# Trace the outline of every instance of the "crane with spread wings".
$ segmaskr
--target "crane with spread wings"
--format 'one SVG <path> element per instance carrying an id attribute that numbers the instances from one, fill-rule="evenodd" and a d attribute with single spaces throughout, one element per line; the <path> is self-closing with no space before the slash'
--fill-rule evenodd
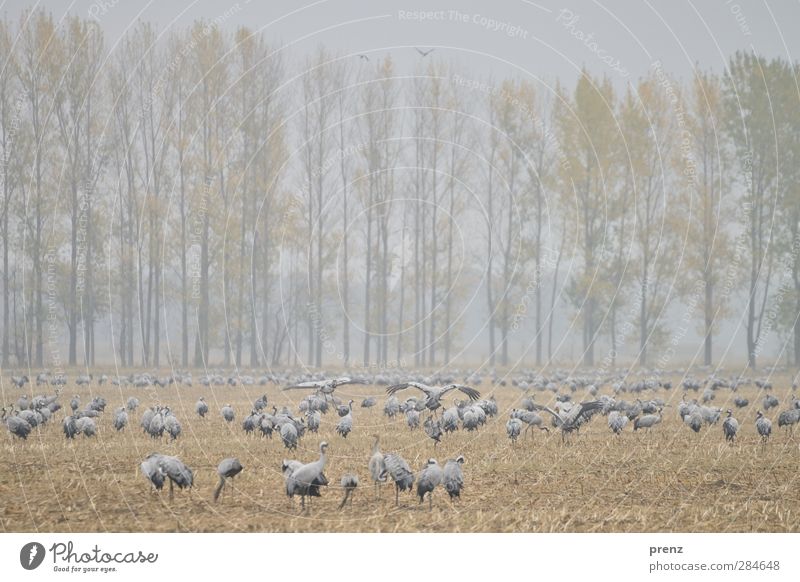
<path id="1" fill-rule="evenodd" d="M 603 402 L 598 400 L 580 403 L 562 412 L 557 412 L 550 408 L 544 405 L 533 403 L 532 405 L 535 410 L 547 412 L 554 417 L 556 428 L 560 428 L 563 442 L 567 433 L 578 430 L 584 424 L 598 411 L 603 408 Z"/>
<path id="2" fill-rule="evenodd" d="M 394 385 L 387 388 L 387 394 L 392 395 L 408 388 L 414 388 L 420 390 L 426 397 L 424 404 L 427 409 L 434 412 L 441 406 L 441 398 L 448 393 L 454 390 L 458 390 L 467 395 L 471 401 L 476 401 L 481 397 L 480 392 L 468 386 L 454 383 L 441 386 L 430 386 L 417 382 L 408 382 Z"/>
<path id="3" fill-rule="evenodd" d="M 318 394 L 322 394 L 326 397 L 332 394 L 339 386 L 355 384 L 368 384 L 367 380 L 355 379 L 348 377 L 340 377 L 331 379 L 315 381 L 307 381 L 284 387 L 282 390 L 308 389 L 312 389 Z"/>

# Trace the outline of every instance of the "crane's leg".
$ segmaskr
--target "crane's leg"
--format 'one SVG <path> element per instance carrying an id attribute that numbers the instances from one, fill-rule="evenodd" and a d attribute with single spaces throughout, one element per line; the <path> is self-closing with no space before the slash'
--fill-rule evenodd
<path id="1" fill-rule="evenodd" d="M 429 498 L 429 511 L 432 511 L 432 491 L 430 491 L 428 496 Z"/>
<path id="2" fill-rule="evenodd" d="M 173 482 L 170 478 L 170 494 L 169 496 L 170 500 L 173 500 L 174 496 L 174 487 Z"/>
<path id="3" fill-rule="evenodd" d="M 399 504 L 399 487 L 396 483 L 396 506 L 400 505 Z"/>

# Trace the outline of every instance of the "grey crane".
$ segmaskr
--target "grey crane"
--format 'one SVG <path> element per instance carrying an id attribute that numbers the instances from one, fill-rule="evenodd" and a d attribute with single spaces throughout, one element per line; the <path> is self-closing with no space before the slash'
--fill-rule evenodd
<path id="1" fill-rule="evenodd" d="M 145 433 L 149 433 L 149 429 L 150 423 L 157 412 L 152 407 L 148 407 L 143 413 L 140 419 L 140 425 Z"/>
<path id="2" fill-rule="evenodd" d="M 181 425 L 179 421 L 172 411 L 167 407 L 164 414 L 164 429 L 170 436 L 173 441 L 179 437 L 182 431 Z"/>
<path id="3" fill-rule="evenodd" d="M 465 458 L 460 454 L 456 459 L 448 459 L 445 464 L 443 471 L 443 481 L 444 487 L 448 494 L 451 500 L 456 497 L 460 497 L 460 493 L 464 485 L 464 481 L 462 467 L 465 462 Z"/>
<path id="4" fill-rule="evenodd" d="M 371 396 L 364 398 L 361 403 L 361 407 L 364 408 L 371 408 L 375 406 L 377 402 L 377 400 L 374 396 Z"/>
<path id="5" fill-rule="evenodd" d="M 399 401 L 396 396 L 392 396 L 387 399 L 384 405 L 384 414 L 391 419 L 395 417 L 399 413 L 400 407 Z"/>
<path id="6" fill-rule="evenodd" d="M 113 420 L 113 424 L 114 428 L 118 431 L 122 431 L 126 426 L 128 422 L 128 416 L 126 411 L 124 407 L 119 407 L 116 411 Z"/>
<path id="7" fill-rule="evenodd" d="M 33 428 L 29 422 L 17 415 L 12 415 L 4 418 L 8 430 L 14 437 L 26 440 Z M 7 412 L 3 408 L 3 415 Z"/>
<path id="8" fill-rule="evenodd" d="M 191 488 L 193 484 L 193 472 L 181 461 L 176 457 L 168 456 L 157 453 L 150 453 L 141 464 L 140 468 L 144 476 L 149 480 L 156 490 L 161 490 L 166 479 L 169 479 L 170 485 L 170 500 L 174 495 L 174 485 L 177 485 L 180 489 Z"/>
<path id="9" fill-rule="evenodd" d="M 462 425 L 465 430 L 469 432 L 475 431 L 479 428 L 480 424 L 480 417 L 477 410 L 471 406 L 465 409 L 463 414 Z"/>
<path id="10" fill-rule="evenodd" d="M 393 395 L 400 391 L 410 388 L 414 388 L 419 390 L 425 394 L 426 398 L 424 402 L 426 408 L 433 412 L 440 408 L 441 404 L 441 398 L 453 390 L 458 390 L 467 395 L 473 401 L 480 399 L 480 392 L 468 386 L 459 384 L 449 384 L 442 386 L 430 386 L 417 382 L 407 382 L 394 385 L 387 388 L 387 394 Z"/>
<path id="11" fill-rule="evenodd" d="M 756 424 L 757 431 L 761 437 L 763 443 L 766 443 L 769 438 L 771 434 L 772 427 L 772 423 L 760 410 L 757 411 Z"/>
<path id="12" fill-rule="evenodd" d="M 799 422 L 800 422 L 800 408 L 793 407 L 780 413 L 778 419 L 778 424 L 779 428 L 786 426 L 788 426 L 791 433 L 793 430 L 793 426 Z"/>
<path id="13" fill-rule="evenodd" d="M 268 399 L 265 393 L 258 398 L 254 401 L 253 406 L 254 410 L 259 411 L 259 412 L 265 409 L 268 403 Z"/>
<path id="14" fill-rule="evenodd" d="M 608 419 L 608 425 L 611 430 L 617 435 L 621 433 L 629 421 L 628 416 L 623 414 L 616 410 L 609 412 Z"/>
<path id="15" fill-rule="evenodd" d="M 285 448 L 290 449 L 296 449 L 298 440 L 298 432 L 295 424 L 289 420 L 280 424 L 280 435 Z"/>
<path id="16" fill-rule="evenodd" d="M 323 394 L 326 398 L 334 392 L 339 386 L 355 384 L 368 384 L 363 380 L 346 377 L 340 377 L 332 379 L 316 381 L 307 381 L 285 387 L 281 390 L 307 389 L 312 389 L 319 394 Z"/>
<path id="17" fill-rule="evenodd" d="M 434 449 L 441 440 L 443 433 L 440 420 L 438 419 L 434 419 L 430 416 L 427 417 L 423 424 L 424 430 L 427 436 L 434 441 Z"/>
<path id="18" fill-rule="evenodd" d="M 511 415 L 511 416 L 519 419 L 526 425 L 524 431 L 526 434 L 530 429 L 531 427 L 535 427 L 546 432 L 549 432 L 549 428 L 544 425 L 544 420 L 537 412 L 533 411 L 513 409 Z"/>
<path id="19" fill-rule="evenodd" d="M 380 483 L 386 481 L 387 472 L 384 460 L 384 456 L 379 449 L 379 441 L 380 439 L 378 435 L 373 435 L 374 441 L 372 449 L 372 454 L 368 463 L 368 467 L 370 474 L 375 486 L 376 497 L 379 496 L 380 488 Z"/>
<path id="20" fill-rule="evenodd" d="M 779 400 L 774 395 L 770 394 L 766 394 L 763 398 L 763 405 L 766 411 L 771 408 L 779 406 Z"/>
<path id="21" fill-rule="evenodd" d="M 82 434 L 86 437 L 91 437 L 96 436 L 97 429 L 96 424 L 93 418 L 83 416 L 75 420 L 75 425 L 78 432 Z"/>
<path id="22" fill-rule="evenodd" d="M 148 434 L 154 439 L 161 438 L 164 432 L 164 417 L 162 409 L 157 409 L 153 415 L 148 425 L 147 430 Z"/>
<path id="23" fill-rule="evenodd" d="M 522 422 L 519 418 L 512 417 L 507 421 L 506 426 L 506 431 L 509 438 L 511 439 L 512 443 L 516 443 L 517 438 L 520 436 L 522 429 Z"/>
<path id="24" fill-rule="evenodd" d="M 103 397 L 94 397 L 88 406 L 86 410 L 93 410 L 99 412 L 103 412 L 107 403 Z"/>
<path id="25" fill-rule="evenodd" d="M 126 403 L 126 408 L 127 408 L 129 412 L 135 412 L 139 406 L 139 402 L 138 398 L 132 396 L 130 397 L 129 397 Z"/>
<path id="26" fill-rule="evenodd" d="M 352 408 L 353 400 L 351 400 L 348 406 L 348 410 L 347 414 L 341 417 L 335 429 L 338 434 L 344 438 L 347 438 L 348 434 L 351 432 L 353 425 Z"/>
<path id="27" fill-rule="evenodd" d="M 272 434 L 275 427 L 274 420 L 274 416 L 267 414 L 262 414 L 261 419 L 259 425 L 259 429 L 262 435 L 272 439 Z"/>
<path id="28" fill-rule="evenodd" d="M 196 413 L 202 418 L 206 418 L 205 417 L 209 410 L 208 404 L 205 402 L 205 398 L 201 395 L 195 406 Z"/>
<path id="29" fill-rule="evenodd" d="M 406 423 L 410 430 L 413 430 L 419 428 L 420 414 L 415 408 L 407 408 L 405 412 L 406 419 Z"/>
<path id="30" fill-rule="evenodd" d="M 344 491 L 344 496 L 339 506 L 340 511 L 345 505 L 349 498 L 351 505 L 354 492 L 360 482 L 357 476 L 349 473 L 342 476 L 340 483 Z"/>
<path id="31" fill-rule="evenodd" d="M 71 411 L 76 412 L 80 406 L 80 396 L 76 394 L 77 395 L 74 395 L 70 402 Z"/>
<path id="32" fill-rule="evenodd" d="M 733 443 L 739 428 L 739 424 L 736 418 L 732 414 L 732 410 L 727 410 L 727 416 L 722 425 L 723 431 L 727 442 Z"/>
<path id="33" fill-rule="evenodd" d="M 229 404 L 225 404 L 221 410 L 221 414 L 224 419 L 227 423 L 232 423 L 235 419 L 235 414 L 233 409 Z"/>
<path id="34" fill-rule="evenodd" d="M 305 498 L 310 495 L 313 487 L 318 489 L 324 477 L 323 472 L 327 462 L 327 453 L 328 443 L 323 441 L 320 445 L 320 456 L 318 460 L 313 462 L 298 466 L 291 471 L 286 481 L 286 493 L 291 498 L 299 494 L 301 498 L 301 508 L 305 509 Z M 326 478 L 324 483 L 327 484 Z"/>
<path id="35" fill-rule="evenodd" d="M 428 495 L 429 505 L 429 510 L 432 510 L 432 494 L 436 487 L 442 483 L 443 477 L 443 471 L 436 459 L 430 458 L 427 463 L 420 473 L 417 484 L 417 494 L 419 498 L 419 502 L 422 503 L 426 494 Z"/>
<path id="36" fill-rule="evenodd" d="M 321 423 L 321 413 L 317 410 L 316 410 L 306 412 L 307 420 L 307 425 L 308 429 L 312 432 L 317 433 Z"/>
<path id="37" fill-rule="evenodd" d="M 661 422 L 662 418 L 661 410 L 656 414 L 650 414 L 638 417 L 634 421 L 634 431 L 637 431 L 639 429 L 650 429 Z"/>
<path id="38" fill-rule="evenodd" d="M 442 416 L 442 427 L 445 433 L 453 432 L 458 430 L 458 423 L 460 418 L 458 412 L 458 407 L 452 406 L 443 411 Z"/>
<path id="39" fill-rule="evenodd" d="M 62 426 L 65 438 L 70 439 L 74 439 L 79 433 L 76 423 L 76 419 L 72 416 L 67 416 L 63 419 Z"/>
<path id="40" fill-rule="evenodd" d="M 234 477 L 243 471 L 243 467 L 238 458 L 224 458 L 219 464 L 217 468 L 217 471 L 220 477 L 220 481 L 213 494 L 213 501 L 217 501 L 226 483 L 226 479 L 231 479 L 231 486 Z"/>
<path id="41" fill-rule="evenodd" d="M 703 423 L 703 419 L 702 415 L 698 409 L 692 411 L 683 417 L 684 423 L 696 433 L 699 432 L 702 427 Z"/>
<path id="42" fill-rule="evenodd" d="M 395 484 L 396 496 L 396 505 L 399 505 L 399 492 L 404 491 L 411 491 L 414 483 L 414 476 L 408 464 L 403 458 L 396 454 L 392 453 L 384 454 L 383 463 L 384 461 L 385 471 Z"/>
<path id="43" fill-rule="evenodd" d="M 27 375 L 22 375 L 24 376 L 12 376 L 11 380 L 14 385 L 21 389 L 25 386 L 25 384 L 29 382 L 29 379 Z"/>
<path id="44" fill-rule="evenodd" d="M 552 415 L 556 426 L 561 430 L 562 442 L 564 442 L 567 433 L 574 431 L 579 430 L 580 426 L 589 420 L 593 414 L 602 409 L 603 405 L 602 401 L 597 400 L 576 404 L 568 411 L 558 413 L 546 406 L 534 403 L 533 406 L 536 410 L 545 411 Z"/>
<path id="45" fill-rule="evenodd" d="M 284 459 L 282 465 L 282 472 L 284 477 L 285 485 L 288 486 L 292 473 L 304 465 L 302 463 L 296 460 L 288 460 Z M 323 472 L 310 486 L 308 492 L 308 497 L 320 497 L 320 487 L 328 485 L 328 481 Z"/>
<path id="46" fill-rule="evenodd" d="M 18 411 L 17 416 L 30 424 L 32 428 L 37 427 L 42 419 L 40 415 L 36 412 L 29 409 Z"/>
<path id="47" fill-rule="evenodd" d="M 336 406 L 337 413 L 339 417 L 344 417 L 351 413 L 354 401 L 350 400 L 348 404 L 344 405 L 344 404 Z"/>
<path id="48" fill-rule="evenodd" d="M 261 418 L 261 414 L 257 411 L 253 409 L 250 414 L 244 419 L 242 423 L 242 427 L 246 434 L 252 434 L 258 427 L 260 423 Z"/>

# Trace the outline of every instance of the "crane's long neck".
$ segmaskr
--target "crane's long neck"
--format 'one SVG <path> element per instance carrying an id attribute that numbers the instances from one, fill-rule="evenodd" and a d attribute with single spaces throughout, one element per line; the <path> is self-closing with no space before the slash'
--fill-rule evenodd
<path id="1" fill-rule="evenodd" d="M 373 455 L 379 452 L 379 439 L 380 438 L 376 437 L 372 448 L 372 453 Z"/>

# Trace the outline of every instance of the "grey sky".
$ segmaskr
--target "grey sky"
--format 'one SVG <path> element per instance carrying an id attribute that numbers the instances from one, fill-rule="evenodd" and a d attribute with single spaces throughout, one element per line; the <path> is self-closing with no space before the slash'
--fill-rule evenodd
<path id="1" fill-rule="evenodd" d="M 740 0 L 681 1 L 646 0 L 642 2 L 574 0 L 551 2 L 545 0 L 453 1 L 321 0 L 314 2 L 291 0 L 241 0 L 237 2 L 206 0 L 133 1 L 129 0 L 46 0 L 39 3 L 16 1 L 4 2 L 6 14 L 15 19 L 24 7 L 39 5 L 60 16 L 69 11 L 86 16 L 93 15 L 102 23 L 110 47 L 138 17 L 156 23 L 162 31 L 174 26 L 183 27 L 195 19 L 219 20 L 221 25 L 232 29 L 240 25 L 264 29 L 277 43 L 292 44 L 291 54 L 297 58 L 320 44 L 339 51 L 382 55 L 390 52 L 401 68 L 410 68 L 420 57 L 410 46 L 437 47 L 437 57 L 470 64 L 470 69 L 501 77 L 513 70 L 551 80 L 558 78 L 568 83 L 583 65 L 596 74 L 607 73 L 621 85 L 644 74 L 654 60 L 661 60 L 666 70 L 680 77 L 687 77 L 695 64 L 720 71 L 729 55 L 737 49 L 749 49 L 768 56 L 782 56 L 794 61 L 800 53 L 800 41 L 790 28 L 800 22 L 800 5 L 797 1 L 767 2 Z M 428 13 L 425 20 L 414 18 L 419 11 Z"/>

